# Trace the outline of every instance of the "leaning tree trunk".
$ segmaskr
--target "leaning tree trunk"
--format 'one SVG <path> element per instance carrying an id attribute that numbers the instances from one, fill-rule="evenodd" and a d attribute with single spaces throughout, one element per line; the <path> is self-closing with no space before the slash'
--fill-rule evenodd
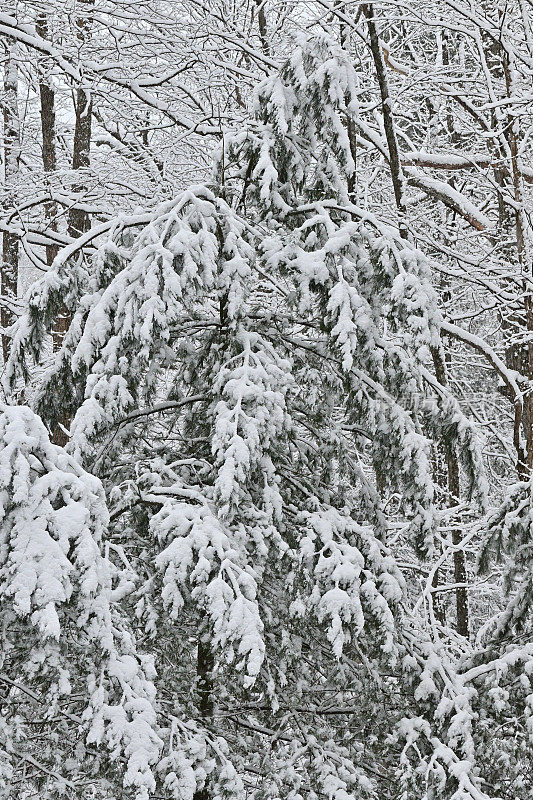
<path id="1" fill-rule="evenodd" d="M 14 43 L 8 42 L 4 71 L 3 133 L 4 157 L 4 189 L 6 197 L 5 206 L 9 205 L 18 182 L 20 150 L 20 125 L 18 111 L 18 77 L 17 48 Z M 4 364 L 10 354 L 11 337 L 4 331 L 15 322 L 14 303 L 17 298 L 19 247 L 19 240 L 16 235 L 5 231 L 2 238 L 2 255 L 1 288 L 2 300 L 0 318 L 2 329 L 2 347 Z"/>
<path id="2" fill-rule="evenodd" d="M 375 22 L 373 4 L 366 4 L 361 6 L 365 17 L 366 15 L 370 42 L 370 47 L 376 71 L 381 97 L 381 108 L 389 158 L 390 171 L 398 216 L 398 224 L 400 236 L 404 239 L 408 238 L 406 223 L 406 207 L 403 194 L 404 188 L 404 177 L 401 162 L 393 115 L 385 62 Z"/>

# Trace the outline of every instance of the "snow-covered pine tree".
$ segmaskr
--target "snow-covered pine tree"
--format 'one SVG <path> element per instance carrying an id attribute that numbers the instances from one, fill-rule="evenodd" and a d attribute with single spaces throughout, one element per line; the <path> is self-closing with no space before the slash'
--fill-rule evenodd
<path id="1" fill-rule="evenodd" d="M 115 598 L 123 589 L 118 573 L 107 556 L 103 539 L 109 518 L 101 481 L 84 471 L 75 460 L 50 442 L 44 425 L 28 407 L 2 406 L 0 412 L 0 582 L 2 630 L 1 655 L 2 714 L 0 792 L 3 798 L 37 791 L 40 797 L 104 796 L 117 783 L 131 788 L 132 796 L 144 799 L 156 785 L 152 771 L 160 757 L 163 743 L 158 733 L 154 706 L 153 659 L 138 653 L 133 633 L 118 611 Z"/>
<path id="2" fill-rule="evenodd" d="M 72 421 L 69 452 L 104 483 L 110 508 L 107 542 L 127 563 L 128 579 L 121 593 L 122 610 L 141 631 L 142 647 L 156 658 L 157 711 L 171 721 L 163 736 L 169 749 L 155 771 L 162 796 L 181 800 L 242 796 L 246 789 L 258 798 L 452 797 L 456 800 L 485 800 L 483 761 L 471 729 L 473 685 L 458 670 L 454 650 L 441 642 L 428 591 L 424 614 L 412 602 L 394 552 L 433 555 L 440 521 L 430 441 L 446 438 L 461 452 L 466 496 L 483 495 L 482 469 L 472 428 L 448 390 L 439 385 L 431 371 L 430 348 L 439 348 L 439 314 L 426 260 L 389 226 L 355 204 L 346 179 L 355 170 L 346 120 L 357 115 L 360 82 L 349 55 L 324 35 L 298 39 L 286 65 L 258 87 L 254 117 L 247 130 L 225 140 L 211 186 L 192 187 L 142 220 L 121 221 L 87 273 L 72 273 L 60 263 L 32 291 L 15 340 L 8 372 L 13 384 L 23 372 L 24 359 L 44 357 L 54 307 L 60 300 L 74 311 L 72 325 L 36 396 L 35 407 L 51 428 L 67 402 Z M 390 780 L 397 766 L 403 776 L 398 793 Z M 126 224 L 139 228 L 133 239 L 123 232 Z"/>

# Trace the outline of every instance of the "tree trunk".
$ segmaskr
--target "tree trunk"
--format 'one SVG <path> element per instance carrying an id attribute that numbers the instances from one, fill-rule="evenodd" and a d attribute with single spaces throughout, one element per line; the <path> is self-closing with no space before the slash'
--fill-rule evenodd
<path id="1" fill-rule="evenodd" d="M 456 627 L 459 634 L 468 637 L 469 631 L 468 591 L 466 587 L 467 575 L 465 553 L 463 549 L 458 549 L 462 539 L 462 530 L 458 527 L 454 527 L 452 533 L 454 576 L 454 580 L 457 585 L 455 592 L 456 616 Z M 460 477 L 459 462 L 456 449 L 451 443 L 443 446 L 445 454 L 446 466 L 446 477 L 445 481 L 449 505 L 453 508 L 460 500 Z M 449 350 L 443 361 L 441 353 L 437 352 L 433 353 L 436 376 L 442 386 L 446 386 L 448 382 L 448 375 L 451 364 L 451 356 Z M 455 122 L 448 105 L 446 116 L 446 126 L 452 142 L 456 147 L 460 144 L 460 137 L 456 129 Z M 442 60 L 444 66 L 449 65 L 448 35 L 443 31 L 442 40 Z M 443 277 L 441 285 L 444 303 L 451 302 L 451 293 L 447 278 Z M 447 229 L 453 229 L 455 217 L 454 212 Z M 454 186 L 453 176 L 449 183 Z"/>
<path id="2" fill-rule="evenodd" d="M 532 265 L 528 260 L 527 255 L 525 232 L 526 224 L 524 213 L 522 186 L 522 178 L 520 173 L 519 154 L 519 118 L 513 111 L 511 103 L 508 109 L 505 133 L 511 158 L 511 175 L 514 199 L 514 222 L 518 260 L 524 289 L 523 298 L 523 313 L 527 335 L 527 344 L 521 346 L 522 371 L 530 382 L 533 378 L 533 299 L 531 291 Z M 531 392 L 526 392 L 523 401 L 522 424 L 524 429 L 526 445 L 526 455 L 521 477 L 529 478 L 533 467 L 533 400 Z M 513 95 L 513 69 L 508 50 L 502 48 L 502 60 L 507 99 L 511 99 Z"/>
<path id="3" fill-rule="evenodd" d="M 88 186 L 82 175 L 90 167 L 90 155 L 92 120 L 92 95 L 90 90 L 83 86 L 78 86 L 75 95 L 75 127 L 73 145 L 72 170 L 80 172 L 81 181 L 74 181 L 73 190 L 81 201 Z M 68 232 L 71 237 L 77 238 L 90 229 L 91 223 L 89 213 L 83 209 L 72 207 L 68 215 Z M 58 315 L 53 327 L 53 342 L 55 351 L 60 349 L 65 335 L 69 328 L 72 318 L 68 309 L 63 307 Z M 54 443 L 63 446 L 67 443 L 68 437 L 64 430 L 69 428 L 70 422 L 68 415 L 64 414 L 53 432 L 52 438 Z M 82 16 L 77 21 L 78 38 L 81 46 L 86 39 L 88 27 L 90 23 L 88 17 Z M 89 7 L 93 5 L 93 0 L 84 0 L 83 5 Z"/>
<path id="4" fill-rule="evenodd" d="M 39 80 L 40 108 L 42 143 L 42 157 L 45 176 L 52 192 L 51 180 L 57 169 L 57 160 L 55 106 L 55 93 L 47 75 L 46 63 L 44 59 L 40 59 L 38 68 Z M 60 349 L 64 335 L 70 323 L 70 319 L 64 307 L 54 321 L 52 329 L 53 347 L 55 351 Z M 65 413 L 60 420 L 61 425 L 56 426 L 52 433 L 52 441 L 56 444 L 64 447 L 69 439 L 63 429 L 69 427 L 71 421 Z M 58 229 L 57 218 L 57 205 L 52 199 L 45 206 L 45 212 L 48 222 L 48 229 L 56 233 Z M 40 13 L 36 20 L 36 30 L 42 38 L 48 39 L 48 28 L 46 15 Z M 55 244 L 47 244 L 45 248 L 47 265 L 51 266 L 60 248 Z"/>
<path id="5" fill-rule="evenodd" d="M 90 165 L 90 152 L 92 117 L 92 96 L 90 91 L 79 86 L 76 92 L 75 109 L 75 126 L 72 167 L 73 170 L 86 171 Z M 75 238 L 90 230 L 90 217 L 88 211 L 78 208 L 72 208 L 69 213 L 68 224 L 69 234 Z M 82 180 L 74 185 L 74 191 L 81 196 L 86 189 L 86 183 Z"/>
<path id="6" fill-rule="evenodd" d="M 351 116 L 348 116 L 346 124 L 350 151 L 354 165 L 353 173 L 347 175 L 347 183 L 348 197 L 352 203 L 357 204 L 358 195 L 357 184 L 357 134 L 355 122 Z M 340 22 L 340 43 L 343 49 L 348 51 L 349 47 L 349 32 L 346 23 Z M 359 12 L 357 12 L 357 17 L 359 16 Z"/>
<path id="7" fill-rule="evenodd" d="M 454 549 L 453 557 L 454 565 L 454 579 L 457 586 L 455 590 L 456 606 L 457 632 L 463 636 L 468 637 L 469 633 L 469 622 L 468 595 L 466 586 L 467 576 L 464 550 Z M 449 500 L 451 507 L 458 502 L 460 495 L 459 464 L 454 445 L 448 445 L 447 450 L 447 467 Z M 455 548 L 459 546 L 462 540 L 462 532 L 460 528 L 453 528 L 452 533 L 452 542 Z"/>
<path id="8" fill-rule="evenodd" d="M 197 691 L 199 712 L 203 722 L 207 725 L 213 718 L 215 709 L 214 694 L 213 672 L 215 664 L 214 658 L 209 639 L 209 625 L 205 616 L 199 621 L 199 629 L 197 651 Z M 195 790 L 193 800 L 209 800 L 211 792 L 208 778 L 203 788 Z"/>
<path id="9" fill-rule="evenodd" d="M 464 550 L 458 548 L 462 539 L 462 533 L 460 528 L 454 528 L 452 532 L 454 575 L 455 583 L 460 585 L 455 589 L 456 611 L 456 624 L 458 633 L 466 637 L 469 635 L 468 595 L 466 585 L 466 564 Z M 458 503 L 460 496 L 460 480 L 459 463 L 455 447 L 450 443 L 438 448 L 445 451 L 446 465 L 444 480 L 439 480 L 441 487 L 447 489 L 448 501 L 451 508 Z M 436 378 L 442 386 L 447 386 L 447 364 L 440 351 L 434 348 L 432 354 Z"/>
<path id="10" fill-rule="evenodd" d="M 46 73 L 46 66 L 44 59 L 40 59 L 38 67 L 39 77 L 40 109 L 42 141 L 42 155 L 44 171 L 46 179 L 51 189 L 50 178 L 55 172 L 57 165 L 55 119 L 55 92 Z M 52 232 L 57 232 L 57 205 L 52 199 L 45 207 L 45 213 L 48 220 L 48 227 Z M 36 30 L 42 38 L 47 39 L 48 35 L 47 19 L 45 14 L 39 14 L 36 21 Z M 50 266 L 58 252 L 58 245 L 49 243 L 46 247 L 46 262 Z"/>
<path id="11" fill-rule="evenodd" d="M 18 178 L 20 151 L 20 125 L 18 111 L 18 79 L 17 48 L 14 43 L 8 42 L 4 72 L 3 132 L 4 156 L 4 187 L 7 195 L 15 191 Z M 12 307 L 17 298 L 18 276 L 19 242 L 17 235 L 4 231 L 2 238 L 2 260 L 1 285 L 2 301 L 0 319 L 2 327 L 2 347 L 4 363 L 8 360 L 11 344 L 11 338 L 4 330 L 14 323 L 16 317 Z"/>
<path id="12" fill-rule="evenodd" d="M 406 209 L 403 196 L 403 189 L 404 179 L 395 129 L 385 63 L 375 23 L 373 4 L 365 4 L 361 7 L 367 19 L 367 26 L 369 33 L 370 45 L 379 85 L 384 126 L 389 156 L 390 169 L 396 205 L 398 213 L 398 224 L 400 236 L 404 239 L 408 238 L 406 223 Z"/>
<path id="13" fill-rule="evenodd" d="M 403 196 L 404 179 L 394 121 L 384 59 L 375 22 L 372 4 L 365 4 L 361 7 L 367 19 L 371 50 L 377 75 L 381 95 L 383 119 L 389 156 L 389 163 L 399 221 L 398 225 L 400 236 L 405 239 L 409 238 L 406 223 L 406 208 Z M 454 448 L 450 446 L 446 448 L 447 479 L 446 486 L 452 504 L 459 496 L 459 464 Z M 468 636 L 468 609 L 466 588 L 456 589 L 457 621 L 457 630 L 463 635 Z M 432 352 L 436 376 L 440 384 L 446 386 L 446 365 L 440 351 L 434 349 Z M 454 572 L 456 576 L 462 576 L 460 582 L 464 584 L 466 580 L 466 570 L 464 552 L 460 550 L 454 550 Z M 445 609 L 437 597 L 435 601 L 435 615 L 442 624 L 445 620 Z M 452 539 L 454 545 L 459 544 L 462 538 L 460 530 L 453 530 Z M 433 585 L 438 587 L 438 570 L 434 577 Z"/>
<path id="14" fill-rule="evenodd" d="M 86 86 L 80 85 L 76 89 L 75 102 L 75 127 L 73 149 L 72 171 L 80 171 L 81 181 L 75 183 L 74 191 L 82 196 L 87 187 L 86 183 L 83 179 L 83 171 L 87 171 L 90 165 L 90 155 L 92 116 L 92 93 Z M 87 211 L 77 208 L 72 208 L 69 213 L 68 226 L 70 235 L 75 238 L 90 230 L 90 218 Z M 81 49 L 87 39 L 91 21 L 88 16 L 82 15 L 76 20 L 77 36 Z M 89 10 L 94 4 L 94 0 L 80 0 L 80 7 Z"/>
<path id="15" fill-rule="evenodd" d="M 257 18 L 262 50 L 265 55 L 269 56 L 269 49 L 267 33 L 267 26 L 265 10 L 266 0 L 255 0 L 257 9 Z"/>

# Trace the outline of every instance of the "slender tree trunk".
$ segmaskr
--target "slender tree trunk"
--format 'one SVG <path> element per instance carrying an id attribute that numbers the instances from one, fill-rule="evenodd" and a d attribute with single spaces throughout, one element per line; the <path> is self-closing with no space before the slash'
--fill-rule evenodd
<path id="1" fill-rule="evenodd" d="M 462 530 L 458 527 L 454 527 L 452 533 L 454 576 L 454 581 L 458 586 L 455 590 L 456 618 L 457 632 L 467 638 L 469 634 L 469 621 L 468 592 L 466 587 L 467 575 L 465 553 L 463 549 L 458 549 L 463 537 Z M 456 449 L 453 445 L 449 444 L 444 446 L 446 458 L 446 486 L 449 504 L 452 508 L 460 501 L 460 478 L 459 461 Z M 451 366 L 451 356 L 448 350 L 443 362 L 441 353 L 437 352 L 433 355 L 435 365 L 439 364 L 436 374 L 441 385 L 447 385 L 448 381 L 447 377 Z M 457 146 L 460 144 L 460 137 L 456 129 L 454 119 L 449 110 L 446 116 L 446 124 L 452 143 Z M 443 31 L 442 42 L 442 59 L 443 65 L 449 65 L 448 36 Z M 452 300 L 447 278 L 443 278 L 443 299 L 445 303 Z M 456 215 L 452 212 L 452 224 L 451 228 Z M 454 185 L 453 176 L 449 184 Z"/>
<path id="2" fill-rule="evenodd" d="M 75 126 L 73 150 L 72 170 L 80 172 L 81 181 L 75 183 L 74 191 L 82 195 L 87 188 L 86 182 L 83 178 L 90 165 L 90 154 L 92 119 L 92 109 L 93 101 L 90 89 L 82 85 L 78 85 L 75 96 Z M 78 237 L 90 229 L 90 217 L 87 211 L 77 208 L 72 208 L 69 213 L 68 224 L 70 236 Z M 79 16 L 76 22 L 77 36 L 81 49 L 88 37 L 91 21 L 86 13 Z M 80 0 L 80 7 L 88 12 L 94 4 L 94 0 Z"/>
<path id="3" fill-rule="evenodd" d="M 205 616 L 199 621 L 199 627 L 197 651 L 197 684 L 198 706 L 200 715 L 204 724 L 209 725 L 213 718 L 215 709 L 213 674 L 215 664 L 212 650 L 209 639 L 209 625 Z M 209 800 L 211 793 L 208 779 L 205 786 L 194 793 L 193 800 Z"/>
<path id="4" fill-rule="evenodd" d="M 533 378 L 533 299 L 532 294 L 533 266 L 528 256 L 525 231 L 527 223 L 524 212 L 519 147 L 520 134 L 519 127 L 519 118 L 514 112 L 511 103 L 508 107 L 507 122 L 505 133 L 511 158 L 511 174 L 514 204 L 514 222 L 517 253 L 524 291 L 523 298 L 523 305 L 527 338 L 527 344 L 522 346 L 522 371 L 530 382 Z M 523 398 L 522 424 L 524 429 L 526 445 L 526 455 L 522 478 L 530 477 L 533 466 L 533 398 L 530 391 Z M 511 99 L 513 95 L 513 66 L 508 50 L 502 47 L 502 61 L 505 80 L 507 99 Z"/>
<path id="5" fill-rule="evenodd" d="M 42 140 L 42 157 L 45 176 L 51 188 L 50 180 L 57 168 L 56 138 L 55 123 L 55 92 L 46 73 L 46 66 L 44 59 L 40 59 L 38 68 L 39 72 L 40 111 Z M 57 205 L 52 199 L 45 207 L 45 213 L 48 220 L 48 228 L 53 232 L 57 232 Z M 42 38 L 47 39 L 48 35 L 47 19 L 45 14 L 39 14 L 36 23 L 36 30 Z M 58 245 L 49 243 L 46 247 L 46 263 L 51 265 L 58 252 Z"/>
<path id="6" fill-rule="evenodd" d="M 465 637 L 469 636 L 469 620 L 468 595 L 466 586 L 467 576 L 464 549 L 454 549 L 454 579 L 457 586 L 455 590 L 456 606 L 457 632 Z M 448 445 L 447 450 L 447 468 L 449 501 L 452 506 L 458 502 L 460 495 L 459 466 L 454 445 Z M 452 542 L 455 548 L 459 546 L 463 537 L 461 528 L 453 528 L 452 533 Z"/>
<path id="7" fill-rule="evenodd" d="M 367 19 L 367 25 L 370 41 L 370 46 L 376 71 L 380 91 L 383 120 L 389 156 L 390 169 L 396 205 L 398 213 L 398 224 L 400 236 L 404 239 L 408 238 L 406 223 L 406 209 L 403 196 L 404 179 L 395 128 L 385 63 L 375 23 L 373 4 L 365 4 L 361 7 Z"/>
<path id="8" fill-rule="evenodd" d="M 76 88 L 74 105 L 75 115 L 75 127 L 73 145 L 72 170 L 80 172 L 80 180 L 74 182 L 73 191 L 82 199 L 87 186 L 84 176 L 90 165 L 90 154 L 92 123 L 92 95 L 89 89 L 81 85 Z M 83 209 L 72 207 L 69 212 L 67 225 L 69 236 L 77 238 L 90 229 L 91 222 L 89 213 Z M 63 307 L 58 315 L 53 327 L 53 341 L 55 351 L 60 349 L 65 335 L 69 328 L 72 317 L 67 308 Z M 54 430 L 52 438 L 55 444 L 63 446 L 67 444 L 68 438 L 64 430 L 70 427 L 70 417 L 65 413 Z M 90 21 L 87 16 L 81 16 L 76 23 L 80 47 L 86 40 Z M 82 3 L 87 9 L 93 5 L 93 0 L 82 0 Z M 55 136 L 52 140 L 55 149 Z"/>
<path id="9" fill-rule="evenodd" d="M 56 126 L 55 107 L 55 92 L 46 73 L 46 62 L 42 58 L 39 63 L 39 85 L 43 167 L 46 179 L 51 190 L 53 176 L 57 169 Z M 60 349 L 64 335 L 70 323 L 70 318 L 65 308 L 62 308 L 54 321 L 52 329 L 53 346 L 56 351 Z M 68 415 L 64 414 L 52 433 L 52 441 L 61 446 L 66 446 L 68 438 L 64 431 L 71 424 Z M 45 212 L 48 222 L 48 229 L 53 232 L 57 232 L 58 228 L 57 219 L 57 205 L 52 199 L 45 205 Z M 36 20 L 36 30 L 42 38 L 47 39 L 49 35 L 46 14 L 39 14 Z M 58 253 L 59 247 L 55 244 L 48 244 L 45 249 L 46 253 L 46 262 L 50 267 Z"/>
<path id="10" fill-rule="evenodd" d="M 73 150 L 72 170 L 83 173 L 90 167 L 90 153 L 92 118 L 92 99 L 90 91 L 80 87 L 76 91 L 75 111 L 76 117 Z M 68 232 L 71 237 L 77 238 L 90 229 L 91 223 L 89 213 L 83 209 L 74 207 L 69 210 L 68 221 Z M 63 308 L 58 316 L 53 329 L 54 345 L 55 349 L 59 349 L 71 322 L 71 315 L 66 308 Z M 74 192 L 82 196 L 86 186 L 86 182 L 82 180 L 73 185 Z M 63 444 L 67 441 L 63 434 L 58 434 L 59 438 L 64 438 L 65 442 L 55 442 Z"/>
<path id="11" fill-rule="evenodd" d="M 465 554 L 463 549 L 458 549 L 462 539 L 462 530 L 456 526 L 452 531 L 454 578 L 456 584 L 461 584 L 455 590 L 456 612 L 456 626 L 459 633 L 467 638 L 469 634 L 469 617 L 467 589 L 465 585 L 467 578 Z M 438 480 L 442 488 L 446 490 L 448 497 L 448 503 L 452 508 L 460 499 L 460 479 L 459 462 L 455 447 L 451 444 L 445 444 L 440 450 L 444 449 L 446 466 L 443 480 Z M 442 386 L 447 386 L 447 364 L 440 351 L 434 348 L 432 354 L 436 378 Z"/>
<path id="12" fill-rule="evenodd" d="M 394 121 L 384 58 L 376 26 L 372 4 L 364 4 L 362 9 L 367 21 L 371 50 L 378 79 L 381 97 L 383 120 L 389 156 L 389 163 L 399 221 L 399 233 L 402 238 L 407 239 L 406 208 L 403 195 L 404 179 Z M 459 466 L 457 456 L 453 447 L 446 447 L 446 475 L 445 484 L 452 503 L 459 497 Z M 463 635 L 468 636 L 468 608 L 466 588 L 456 589 L 457 629 Z M 454 571 L 456 582 L 464 584 L 466 580 L 466 569 L 464 551 L 454 550 Z M 437 380 L 444 386 L 446 385 L 446 365 L 441 352 L 434 348 L 432 353 Z M 442 624 L 445 620 L 445 609 L 437 597 L 435 601 L 435 615 Z M 461 530 L 453 530 L 452 539 L 454 545 L 458 545 L 462 539 Z M 437 570 L 433 583 L 434 587 L 438 586 L 439 576 Z M 460 582 L 456 576 L 461 576 Z"/>
<path id="13" fill-rule="evenodd" d="M 3 133 L 4 177 L 4 190 L 7 196 L 15 190 L 18 178 L 20 151 L 20 124 L 18 110 L 18 79 L 17 48 L 14 43 L 8 42 L 4 72 Z M 13 304 L 17 298 L 19 249 L 19 241 L 17 236 L 5 231 L 2 237 L 2 259 L 1 286 L 2 300 L 0 318 L 2 329 L 2 347 L 4 363 L 8 359 L 12 339 L 3 331 L 15 322 Z"/>
<path id="14" fill-rule="evenodd" d="M 257 18 L 262 50 L 265 55 L 269 55 L 269 48 L 267 32 L 267 26 L 265 10 L 266 0 L 255 0 L 257 11 Z"/>
<path id="15" fill-rule="evenodd" d="M 72 170 L 87 171 L 90 165 L 90 153 L 92 118 L 92 96 L 90 91 L 82 87 L 77 87 L 75 103 L 75 127 L 73 151 Z M 69 213 L 68 223 L 69 233 L 72 237 L 78 237 L 90 229 L 90 217 L 88 211 L 77 208 L 72 208 Z M 81 195 L 86 188 L 83 176 L 81 181 L 74 186 L 74 190 Z"/>
<path id="16" fill-rule="evenodd" d="M 347 131 L 350 151 L 354 165 L 354 169 L 352 173 L 347 176 L 347 181 L 348 197 L 352 203 L 357 204 L 358 195 L 357 186 L 357 134 L 355 122 L 350 115 L 347 119 Z M 340 42 L 343 49 L 348 50 L 349 46 L 349 32 L 346 23 L 340 22 Z M 356 12 L 358 17 L 360 12 Z"/>

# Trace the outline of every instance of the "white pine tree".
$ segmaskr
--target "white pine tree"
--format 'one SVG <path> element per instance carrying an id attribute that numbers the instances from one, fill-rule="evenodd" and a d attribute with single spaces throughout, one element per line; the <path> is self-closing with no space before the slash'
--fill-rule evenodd
<path id="1" fill-rule="evenodd" d="M 74 313 L 69 332 L 39 388 L 34 407 L 52 430 L 66 409 L 71 420 L 68 464 L 82 463 L 103 481 L 111 510 L 106 539 L 124 565 L 115 599 L 157 664 L 156 684 L 139 706 L 151 714 L 143 760 L 127 767 L 126 782 L 181 800 L 244 796 L 249 790 L 256 798 L 436 797 L 477 800 L 493 797 L 485 744 L 497 714 L 530 713 L 525 647 L 494 658 L 455 639 L 441 640 L 429 589 L 422 614 L 402 573 L 401 555 L 439 558 L 440 509 L 432 445 L 446 440 L 460 452 L 466 497 L 483 501 L 485 485 L 475 432 L 452 395 L 433 375 L 431 351 L 440 350 L 440 316 L 428 261 L 395 230 L 355 203 L 349 183 L 355 168 L 348 122 L 358 114 L 361 81 L 347 53 L 325 35 L 299 38 L 286 64 L 257 88 L 254 116 L 246 130 L 224 139 L 211 185 L 193 187 L 144 216 L 122 219 L 88 272 L 70 271 L 60 261 L 31 291 L 15 339 L 8 374 L 13 386 L 24 373 L 26 358 L 43 359 L 54 310 L 63 301 Z M 496 677 L 510 669 L 523 686 L 516 702 Z M 495 523 L 506 543 L 515 528 L 508 517 Z M 99 720 L 90 683 L 88 715 Z M 118 714 L 133 725 L 127 697 Z M 513 782 L 516 797 L 526 797 L 517 779 Z M 500 735 L 502 764 L 508 742 Z M 389 785 L 398 769 L 398 792 Z M 82 563 L 72 569 L 83 580 Z"/>

